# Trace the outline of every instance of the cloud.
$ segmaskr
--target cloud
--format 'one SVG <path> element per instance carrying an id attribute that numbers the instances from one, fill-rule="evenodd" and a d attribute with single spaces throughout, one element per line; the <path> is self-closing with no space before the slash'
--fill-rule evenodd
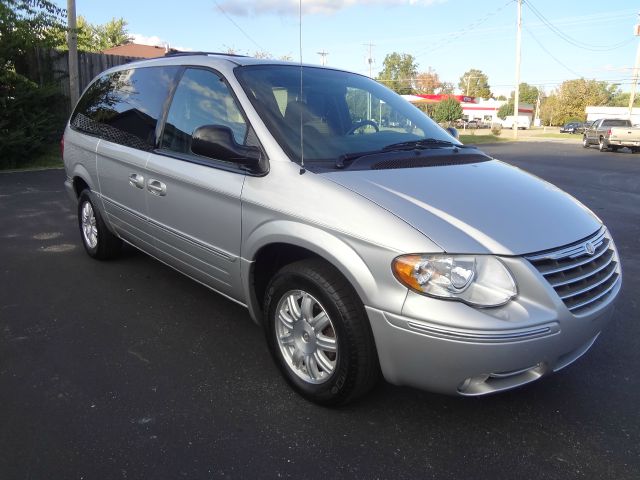
<path id="1" fill-rule="evenodd" d="M 168 42 L 164 41 L 164 40 L 157 36 L 147 36 L 140 34 L 136 33 L 132 33 L 130 36 L 132 37 L 133 43 L 145 45 L 158 46 L 165 46 Z"/>
<path id="2" fill-rule="evenodd" d="M 253 16 L 269 14 L 282 15 L 298 15 L 299 0 L 221 0 L 214 3 L 228 14 L 239 16 Z M 302 3 L 302 10 L 303 14 L 331 14 L 344 8 L 359 5 L 401 6 L 404 5 L 427 6 L 446 2 L 448 0 L 304 0 Z"/>
<path id="3" fill-rule="evenodd" d="M 136 33 L 129 34 L 132 38 L 132 42 L 138 44 L 155 46 L 159 46 L 163 47 L 167 45 L 172 48 L 182 51 L 192 51 L 193 49 L 189 47 L 185 47 L 181 46 L 173 45 L 157 36 L 146 36 L 142 34 Z"/>

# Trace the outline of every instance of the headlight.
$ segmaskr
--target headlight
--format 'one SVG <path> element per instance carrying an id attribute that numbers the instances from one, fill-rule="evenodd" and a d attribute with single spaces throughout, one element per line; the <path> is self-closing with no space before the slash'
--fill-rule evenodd
<path id="1" fill-rule="evenodd" d="M 478 307 L 493 307 L 506 304 L 517 295 L 517 288 L 514 279 L 508 270 L 498 258 L 491 256 L 447 255 L 414 255 L 402 255 L 393 260 L 392 269 L 397 279 L 407 287 L 419 293 L 439 298 L 457 300 Z"/>

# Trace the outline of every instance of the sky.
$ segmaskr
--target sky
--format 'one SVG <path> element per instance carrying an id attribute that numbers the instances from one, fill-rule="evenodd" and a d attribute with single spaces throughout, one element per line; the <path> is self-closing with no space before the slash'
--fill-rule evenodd
<path id="1" fill-rule="evenodd" d="M 251 55 L 258 51 L 268 52 L 275 57 L 287 55 L 298 61 L 301 53 L 304 63 L 321 64 L 319 52 L 326 51 L 326 65 L 369 75 L 369 47 L 371 51 L 373 77 L 381 69 L 385 55 L 394 52 L 412 54 L 421 72 L 433 67 L 442 80 L 458 84 L 460 78 L 469 68 L 477 68 L 487 74 L 494 95 L 509 95 L 515 82 L 517 3 L 513 0 L 302 0 L 302 49 L 299 48 L 299 2 L 295 0 L 183 0 L 174 3 L 145 0 L 115 0 L 105 1 L 76 0 L 77 15 L 83 15 L 90 23 L 103 23 L 122 16 L 128 23 L 128 29 L 138 43 L 167 43 L 172 47 L 192 50 L 222 52 L 232 49 L 239 53 Z M 640 38 L 634 35 L 634 25 L 639 22 L 640 2 L 629 0 L 600 1 L 523 0 L 521 81 L 542 87 L 548 94 L 564 80 L 582 77 L 616 83 L 626 92 L 630 89 L 633 67 Z M 66 0 L 55 0 L 57 4 L 66 8 Z"/>

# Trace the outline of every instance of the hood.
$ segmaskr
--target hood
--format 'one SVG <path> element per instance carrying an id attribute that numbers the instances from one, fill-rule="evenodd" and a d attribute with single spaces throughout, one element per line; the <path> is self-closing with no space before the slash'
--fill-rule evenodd
<path id="1" fill-rule="evenodd" d="M 321 174 L 336 183 L 363 196 L 394 214 L 421 232 L 448 253 L 518 255 L 556 248 L 585 238 L 600 228 L 601 222 L 592 212 L 572 197 L 551 184 L 512 166 L 496 160 L 471 164 L 401 169 L 328 172 Z"/>

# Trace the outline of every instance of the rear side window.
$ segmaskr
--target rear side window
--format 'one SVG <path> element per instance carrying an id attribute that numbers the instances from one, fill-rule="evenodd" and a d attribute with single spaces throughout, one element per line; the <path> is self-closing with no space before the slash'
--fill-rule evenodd
<path id="1" fill-rule="evenodd" d="M 603 127 L 627 127 L 631 126 L 631 124 L 629 120 L 619 119 L 610 119 L 608 120 L 604 120 L 602 124 Z"/>
<path id="2" fill-rule="evenodd" d="M 199 127 L 206 125 L 214 125 L 230 127 L 235 140 L 239 144 L 244 144 L 247 131 L 247 124 L 227 84 L 216 74 L 208 70 L 192 68 L 185 71 L 175 91 L 164 129 L 162 144 L 162 148 L 185 154 L 190 154 L 191 139 L 193 132 Z"/>
<path id="3" fill-rule="evenodd" d="M 103 76 L 93 83 L 80 100 L 71 119 L 72 127 L 112 142 L 142 150 L 150 150 L 154 148 L 156 127 L 179 69 L 179 67 L 147 67 L 119 71 Z"/>

